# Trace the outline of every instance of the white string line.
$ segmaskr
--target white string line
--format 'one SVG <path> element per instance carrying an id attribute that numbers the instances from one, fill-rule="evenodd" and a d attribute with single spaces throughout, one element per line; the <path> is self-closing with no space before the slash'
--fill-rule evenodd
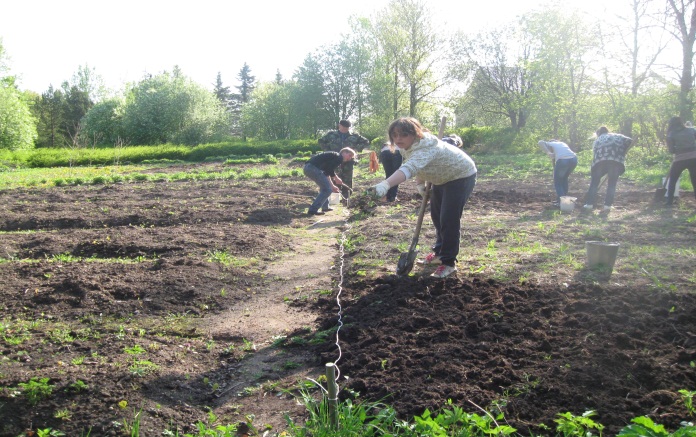
<path id="1" fill-rule="evenodd" d="M 342 357 L 342 352 L 340 344 L 339 333 L 340 329 L 343 327 L 342 314 L 342 308 L 340 298 L 343 290 L 342 286 L 344 278 L 344 266 L 345 262 L 344 257 L 345 254 L 344 249 L 344 244 L 347 240 L 346 236 L 351 227 L 348 223 L 348 205 L 349 199 L 345 197 L 346 202 L 345 225 L 340 238 L 339 251 L 339 279 L 337 285 L 338 290 L 336 298 L 338 309 L 337 313 L 338 319 L 337 321 L 338 325 L 336 332 L 336 339 L 335 344 L 338 349 L 338 356 L 334 363 L 336 371 L 336 376 L 335 381 L 338 381 L 340 377 L 340 368 L 336 365 Z"/>

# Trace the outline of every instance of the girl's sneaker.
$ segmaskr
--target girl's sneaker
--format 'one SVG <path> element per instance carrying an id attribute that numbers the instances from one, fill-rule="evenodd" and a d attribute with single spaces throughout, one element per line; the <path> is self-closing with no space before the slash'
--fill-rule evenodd
<path id="1" fill-rule="evenodd" d="M 440 257 L 440 256 L 434 253 L 431 253 L 421 260 L 418 261 L 418 264 L 425 265 L 438 265 L 442 264 Z"/>
<path id="2" fill-rule="evenodd" d="M 430 275 L 431 277 L 440 278 L 444 278 L 456 272 L 456 267 L 445 265 L 440 265 L 435 271 L 435 272 Z"/>

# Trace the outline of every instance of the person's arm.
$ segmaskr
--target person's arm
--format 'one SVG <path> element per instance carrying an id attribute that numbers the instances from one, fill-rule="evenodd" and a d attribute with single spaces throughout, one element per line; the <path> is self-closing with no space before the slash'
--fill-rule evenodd
<path id="1" fill-rule="evenodd" d="M 539 141 L 538 144 L 542 150 L 543 151 L 551 158 L 554 163 L 555 161 L 555 155 L 552 147 L 550 147 L 546 141 Z"/>
<path id="2" fill-rule="evenodd" d="M 405 174 L 400 170 L 396 170 L 390 177 L 386 179 L 389 184 L 390 188 L 391 187 L 401 184 L 403 182 L 407 179 Z"/>

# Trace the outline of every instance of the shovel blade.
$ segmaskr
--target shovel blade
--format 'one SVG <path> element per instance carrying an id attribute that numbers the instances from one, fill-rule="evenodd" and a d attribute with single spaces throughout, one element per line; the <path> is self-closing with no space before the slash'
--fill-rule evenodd
<path id="1" fill-rule="evenodd" d="M 402 253 L 397 264 L 396 274 L 400 276 L 404 276 L 409 274 L 413 268 L 417 255 L 417 251 L 409 251 L 411 252 Z"/>

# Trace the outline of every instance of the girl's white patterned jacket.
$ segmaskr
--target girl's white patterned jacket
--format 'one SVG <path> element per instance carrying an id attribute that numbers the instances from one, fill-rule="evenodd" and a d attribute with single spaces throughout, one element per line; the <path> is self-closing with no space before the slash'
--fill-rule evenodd
<path id="1" fill-rule="evenodd" d="M 441 185 L 451 181 L 471 176 L 477 173 L 476 165 L 472 159 L 462 150 L 454 146 L 439 140 L 433 134 L 425 133 L 423 139 L 413 145 L 407 150 L 399 149 L 405 161 L 399 169 L 405 174 L 407 179 L 414 176 L 421 180 L 430 182 L 435 185 Z"/>

